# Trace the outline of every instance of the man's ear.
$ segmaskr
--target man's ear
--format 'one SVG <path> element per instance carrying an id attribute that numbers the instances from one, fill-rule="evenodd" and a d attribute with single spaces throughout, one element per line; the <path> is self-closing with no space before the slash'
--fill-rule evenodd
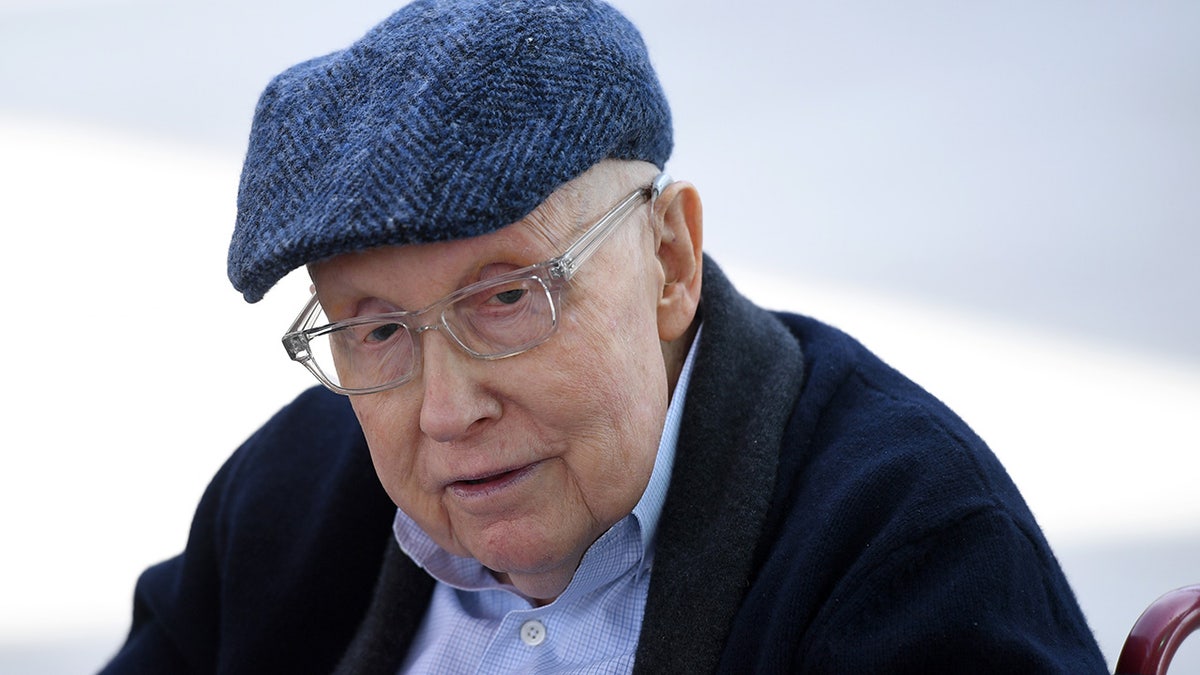
<path id="1" fill-rule="evenodd" d="M 662 342 L 670 342 L 685 334 L 695 318 L 700 298 L 702 273 L 702 240 L 703 220 L 701 200 L 695 186 L 686 182 L 674 182 L 664 189 L 655 202 L 655 218 L 661 221 L 657 254 L 664 273 L 664 285 L 657 309 L 659 337 Z"/>

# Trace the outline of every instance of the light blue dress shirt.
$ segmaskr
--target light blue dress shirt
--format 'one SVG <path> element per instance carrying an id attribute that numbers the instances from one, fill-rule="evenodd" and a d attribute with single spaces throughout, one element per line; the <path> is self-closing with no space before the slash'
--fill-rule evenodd
<path id="1" fill-rule="evenodd" d="M 437 580 L 432 599 L 401 673 L 629 673 L 632 669 L 646 601 L 653 558 L 653 539 L 669 484 L 687 388 L 700 335 L 698 330 L 677 382 L 668 410 L 652 474 L 646 489 L 632 513 L 611 527 L 587 550 L 570 584 L 554 602 L 537 608 L 510 585 L 500 583 L 474 559 L 454 556 L 441 549 L 404 513 L 397 510 L 393 530 L 403 551 Z"/>

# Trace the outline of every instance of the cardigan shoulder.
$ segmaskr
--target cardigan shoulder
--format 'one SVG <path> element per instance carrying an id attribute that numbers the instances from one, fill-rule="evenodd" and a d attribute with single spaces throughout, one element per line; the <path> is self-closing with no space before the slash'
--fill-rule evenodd
<path id="1" fill-rule="evenodd" d="M 877 357 L 857 341 L 838 330 L 807 317 L 781 315 L 803 347 L 808 366 L 804 386 L 792 416 L 780 456 L 780 469 L 773 500 L 778 513 L 794 518 L 799 506 L 806 517 L 836 529 L 846 550 L 874 547 L 880 551 L 904 546 L 950 524 L 985 510 L 1001 514 L 1049 555 L 1049 547 L 1020 492 L 988 445 L 957 415 L 942 402 Z"/>
<path id="2" fill-rule="evenodd" d="M 843 333 L 808 317 L 778 314 L 805 352 L 805 382 L 785 433 L 758 573 L 741 611 L 722 664 L 773 670 L 795 669 L 818 672 L 989 672 L 1104 672 L 1103 659 L 1061 569 L 1019 491 L 985 443 L 954 412 Z M 767 629 L 752 616 L 771 616 Z"/>
<path id="3" fill-rule="evenodd" d="M 1033 523 L 1033 517 L 1003 466 L 984 441 L 961 418 L 930 393 L 882 361 L 854 338 L 811 318 L 785 314 L 780 316 L 804 349 L 807 365 L 805 385 L 789 423 L 789 437 L 804 444 L 792 443 L 781 451 L 782 475 L 797 479 L 807 473 L 836 469 L 839 474 L 881 490 L 880 495 L 933 499 L 941 509 L 974 509 L 987 504 L 1010 512 L 1018 520 Z M 906 510 L 920 511 L 930 505 L 906 504 Z"/>

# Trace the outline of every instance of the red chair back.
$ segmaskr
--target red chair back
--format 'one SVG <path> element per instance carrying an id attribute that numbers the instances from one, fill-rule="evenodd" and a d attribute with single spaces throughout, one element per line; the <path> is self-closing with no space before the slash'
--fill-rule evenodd
<path id="1" fill-rule="evenodd" d="M 1200 627 L 1200 584 L 1177 589 L 1166 593 L 1149 606 L 1137 621 L 1125 642 L 1117 663 L 1116 675 L 1165 675 L 1172 659 L 1179 646 L 1188 635 Z"/>

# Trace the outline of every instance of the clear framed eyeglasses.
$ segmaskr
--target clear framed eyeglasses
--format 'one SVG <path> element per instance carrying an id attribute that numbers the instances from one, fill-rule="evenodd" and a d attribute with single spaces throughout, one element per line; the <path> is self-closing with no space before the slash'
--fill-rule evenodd
<path id="1" fill-rule="evenodd" d="M 360 317 L 322 325 L 326 319 L 315 292 L 283 337 L 283 344 L 291 359 L 305 366 L 317 379 L 334 392 L 349 395 L 373 393 L 397 387 L 413 379 L 421 365 L 420 334 L 429 329 L 439 330 L 469 356 L 491 361 L 514 356 L 545 342 L 557 331 L 561 309 L 561 292 L 578 269 L 642 202 L 653 202 L 672 179 L 663 172 L 648 186 L 633 191 L 597 221 L 559 257 L 465 286 L 423 309 Z"/>

